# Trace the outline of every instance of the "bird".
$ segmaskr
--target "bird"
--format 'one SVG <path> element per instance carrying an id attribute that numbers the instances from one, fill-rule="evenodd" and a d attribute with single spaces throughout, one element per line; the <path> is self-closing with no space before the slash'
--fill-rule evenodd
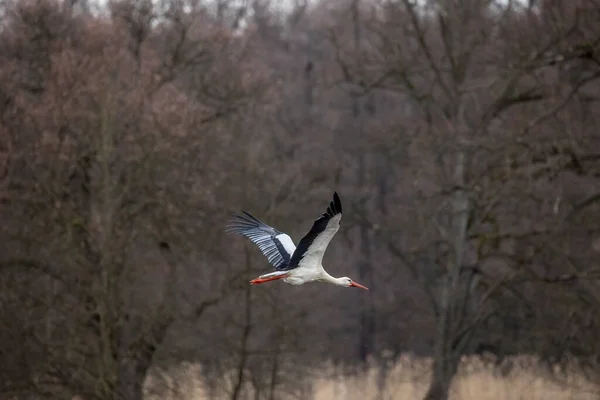
<path id="1" fill-rule="evenodd" d="M 290 236 L 268 225 L 244 210 L 239 213 L 233 214 L 233 218 L 226 224 L 226 232 L 230 234 L 238 234 L 244 236 L 256 244 L 262 253 L 274 268 L 275 272 L 264 274 L 249 282 L 254 285 L 281 279 L 286 283 L 293 285 L 300 285 L 311 282 L 324 282 L 344 287 L 354 287 L 369 290 L 367 287 L 347 277 L 336 278 L 327 273 L 322 265 L 323 256 L 330 242 L 339 229 L 342 215 L 342 206 L 338 193 L 334 192 L 333 199 L 324 213 L 315 220 L 309 232 L 301 239 L 296 247 Z"/>

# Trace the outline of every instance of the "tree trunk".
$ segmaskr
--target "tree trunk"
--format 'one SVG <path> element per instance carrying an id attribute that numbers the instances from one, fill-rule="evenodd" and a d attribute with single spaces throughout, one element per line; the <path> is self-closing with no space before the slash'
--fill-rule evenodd
<path id="1" fill-rule="evenodd" d="M 249 284 L 246 289 L 245 310 L 245 321 L 240 344 L 240 350 L 237 375 L 235 384 L 231 399 L 236 400 L 240 397 L 244 383 L 244 377 L 247 365 L 248 357 L 248 343 L 252 328 L 252 306 L 251 287 Z"/>
<path id="2" fill-rule="evenodd" d="M 374 323 L 372 297 L 368 297 L 366 303 L 362 309 L 360 319 L 360 329 L 359 352 L 360 358 L 363 363 L 366 363 L 368 357 L 373 351 L 373 342 L 375 328 Z M 364 222 L 360 222 L 359 227 L 360 232 L 361 254 L 358 273 L 360 281 L 372 289 L 373 283 L 373 273 L 370 262 L 371 258 L 372 240 L 371 241 L 370 227 Z M 363 189 L 367 183 L 367 162 L 365 154 L 359 154 L 358 181 L 358 186 Z M 368 203 L 366 200 L 363 204 L 365 210 L 368 210 Z"/>
<path id="3" fill-rule="evenodd" d="M 446 278 L 441 293 L 441 305 L 437 325 L 436 348 L 434 354 L 434 361 L 432 379 L 424 400 L 447 400 L 450 387 L 453 378 L 456 373 L 465 343 L 462 339 L 457 343 L 454 336 L 462 327 L 460 322 L 465 320 L 466 307 L 464 302 L 468 300 L 468 295 L 463 291 L 468 291 L 470 285 L 461 285 L 461 273 L 466 242 L 469 208 L 469 202 L 468 193 L 463 189 L 457 189 L 452 203 L 451 226 L 450 232 L 453 238 L 454 259 L 449 263 Z M 454 173 L 454 183 L 457 188 L 465 188 L 467 155 L 463 148 L 457 152 Z"/>
<path id="4" fill-rule="evenodd" d="M 432 369 L 432 378 L 426 395 L 424 400 L 447 400 L 452 379 L 457 369 L 457 360 L 452 353 L 450 334 L 450 316 L 452 292 L 450 285 L 450 277 L 448 276 L 446 280 L 446 287 L 443 287 L 441 312 L 438 319 L 437 328 L 436 346 L 434 354 L 434 359 Z"/>
<path id="5" fill-rule="evenodd" d="M 370 302 L 362 308 L 360 315 L 359 342 L 359 357 L 364 364 L 373 350 L 374 324 L 372 303 Z M 359 228 L 361 255 L 358 267 L 358 274 L 360 281 L 369 287 L 372 287 L 372 269 L 369 261 L 371 258 L 371 242 L 370 227 L 364 223 L 360 223 Z M 353 32 L 354 47 L 357 52 L 359 52 L 361 36 L 359 8 L 359 0 L 354 0 L 352 4 Z M 358 160 L 357 177 L 357 184 L 360 189 L 364 189 L 367 183 L 367 155 L 361 152 L 357 156 Z M 363 119 L 361 103 L 357 95 L 353 94 L 352 102 L 353 106 L 353 116 L 358 136 L 363 137 Z M 366 201 L 361 205 L 368 211 L 368 205 Z"/>
<path id="6" fill-rule="evenodd" d="M 442 371 L 442 373 L 437 373 L 438 367 L 443 368 L 442 362 L 444 361 L 436 359 L 433 363 L 438 364 L 438 361 L 442 361 L 439 365 L 434 365 L 434 373 L 428 390 L 424 400 L 447 400 L 448 398 L 450 386 L 452 381 L 452 377 L 455 373 L 449 374 Z"/>
<path id="7" fill-rule="evenodd" d="M 117 384 L 115 390 L 116 393 L 115 400 L 143 400 L 143 386 L 150 363 L 147 363 L 143 360 L 132 360 L 130 361 L 124 361 L 124 364 L 119 369 Z"/>
<path id="8" fill-rule="evenodd" d="M 155 353 L 164 340 L 168 330 L 175 318 L 166 316 L 159 319 L 157 319 L 150 331 L 137 346 L 130 347 L 131 354 L 130 358 L 122 353 L 117 372 L 117 376 L 115 388 L 115 400 L 143 400 L 143 386 Z M 120 352 L 128 351 L 121 347 Z"/>

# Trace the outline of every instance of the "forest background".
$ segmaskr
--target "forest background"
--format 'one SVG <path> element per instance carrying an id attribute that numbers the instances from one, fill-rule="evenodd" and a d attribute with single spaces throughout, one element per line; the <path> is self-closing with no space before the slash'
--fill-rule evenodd
<path id="1" fill-rule="evenodd" d="M 114 0 L 100 5 L 83 0 L 0 0 L 0 397 L 10 399 L 118 399 L 167 398 L 256 399 L 364 398 L 468 398 L 468 392 L 481 389 L 474 398 L 516 398 L 517 382 L 532 383 L 543 373 L 545 384 L 524 389 L 526 398 L 594 394 L 600 377 L 600 133 L 600 2 L 596 0 L 515 1 L 469 0 L 299 0 L 282 3 L 266 0 Z M 251 287 L 247 281 L 271 269 L 259 251 L 245 239 L 224 234 L 224 225 L 232 212 L 244 209 L 298 240 L 324 209 L 336 189 L 345 208 L 342 224 L 325 257 L 324 265 L 333 276 L 350 276 L 372 289 L 368 292 L 318 284 L 295 287 L 278 282 Z M 194 397 L 190 384 L 205 392 Z"/>

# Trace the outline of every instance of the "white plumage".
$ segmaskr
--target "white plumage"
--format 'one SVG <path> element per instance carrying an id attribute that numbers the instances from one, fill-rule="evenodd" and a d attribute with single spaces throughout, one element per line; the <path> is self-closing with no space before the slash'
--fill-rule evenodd
<path id="1" fill-rule="evenodd" d="M 342 207 L 338 194 L 335 192 L 327 210 L 313 224 L 310 230 L 300 241 L 297 247 L 288 235 L 264 223 L 245 211 L 235 216 L 227 226 L 227 232 L 244 235 L 256 244 L 277 271 L 262 275 L 251 281 L 252 285 L 280 279 L 287 283 L 294 285 L 300 285 L 308 282 L 317 281 L 327 282 L 346 287 L 357 287 L 368 290 L 365 286 L 353 281 L 349 277 L 334 278 L 325 271 L 322 265 L 323 256 L 329 244 L 339 229 L 342 215 Z"/>

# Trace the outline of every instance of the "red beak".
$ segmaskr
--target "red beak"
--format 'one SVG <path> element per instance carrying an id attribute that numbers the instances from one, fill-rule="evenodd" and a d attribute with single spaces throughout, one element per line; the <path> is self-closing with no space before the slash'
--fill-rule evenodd
<path id="1" fill-rule="evenodd" d="M 358 283 L 353 281 L 350 285 L 351 287 L 355 287 L 360 288 L 366 290 L 370 290 L 367 287 L 362 285 Z"/>

